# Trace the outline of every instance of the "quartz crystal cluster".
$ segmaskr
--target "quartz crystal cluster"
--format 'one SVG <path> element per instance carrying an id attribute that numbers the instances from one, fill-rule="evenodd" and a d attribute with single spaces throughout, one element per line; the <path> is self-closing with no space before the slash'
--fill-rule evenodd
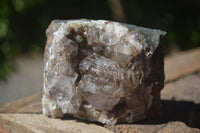
<path id="1" fill-rule="evenodd" d="M 82 19 L 78 20 L 53 20 L 47 30 L 47 43 L 45 48 L 44 63 L 44 74 L 42 103 L 43 105 L 43 114 L 50 117 L 63 117 L 66 115 L 71 115 L 76 118 L 92 121 L 97 121 L 108 124 L 115 124 L 118 122 L 131 122 L 158 115 L 160 106 L 160 92 L 164 85 L 163 39 L 166 33 L 163 31 L 144 28 L 126 24 L 102 20 L 91 20 Z"/>

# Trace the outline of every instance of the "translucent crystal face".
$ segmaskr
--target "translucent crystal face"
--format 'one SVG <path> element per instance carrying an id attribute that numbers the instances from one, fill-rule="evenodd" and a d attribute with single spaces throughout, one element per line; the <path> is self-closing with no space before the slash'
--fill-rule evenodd
<path id="1" fill-rule="evenodd" d="M 150 63 L 151 56 L 155 50 L 156 46 L 151 46 L 151 42 L 147 44 L 148 40 L 136 30 L 131 30 L 127 26 L 123 26 L 118 23 L 105 21 L 95 21 L 76 20 L 72 21 L 62 22 L 58 24 L 58 28 L 52 33 L 51 40 L 45 53 L 47 53 L 47 60 L 44 67 L 44 86 L 43 105 L 45 115 L 54 110 L 53 115 L 57 113 L 72 114 L 76 117 L 80 118 L 84 118 L 105 123 L 114 123 L 118 121 L 118 117 L 124 121 L 133 121 L 143 114 L 144 114 L 146 106 L 150 99 L 152 102 L 152 97 L 149 89 L 143 89 L 148 87 L 142 85 L 145 80 L 150 74 L 152 69 Z M 121 111 L 114 111 L 120 107 L 127 108 L 124 116 L 118 116 Z M 153 42 L 158 46 L 158 41 L 156 40 L 161 34 L 153 34 L 154 36 Z M 126 115 L 131 114 L 130 117 Z"/>
<path id="2" fill-rule="evenodd" d="M 82 93 L 82 95 L 87 102 L 97 109 L 102 110 L 107 110 L 105 111 L 111 110 L 116 103 L 118 103 L 120 97 L 124 95 L 124 91 L 123 87 L 120 82 L 124 80 L 123 73 L 120 69 L 119 65 L 116 62 L 102 56 L 96 54 L 92 54 L 81 61 L 80 66 L 79 64 L 79 69 L 82 77 L 78 85 L 78 87 Z"/>
<path id="3" fill-rule="evenodd" d="M 128 93 L 139 85 L 139 81 L 142 75 L 142 69 L 136 67 L 141 67 L 139 58 L 138 57 L 141 52 L 143 48 L 142 44 L 137 39 L 133 38 L 139 35 L 135 33 L 130 34 L 127 28 L 121 26 L 117 24 L 107 24 L 103 26 L 99 23 L 93 24 L 90 28 L 86 25 L 78 24 L 75 28 L 73 23 L 70 25 L 73 27 L 68 26 L 66 31 L 70 31 L 66 34 L 63 42 L 72 42 L 65 44 L 66 54 L 73 53 L 70 57 L 69 61 L 75 73 L 79 75 L 76 81 L 76 84 L 74 80 L 73 82 L 81 94 L 83 100 L 94 107 L 99 110 L 103 110 L 108 111 L 112 109 L 126 93 Z M 131 70 L 136 68 L 138 69 L 137 74 Z M 134 61 L 134 58 L 138 58 L 139 59 Z"/>

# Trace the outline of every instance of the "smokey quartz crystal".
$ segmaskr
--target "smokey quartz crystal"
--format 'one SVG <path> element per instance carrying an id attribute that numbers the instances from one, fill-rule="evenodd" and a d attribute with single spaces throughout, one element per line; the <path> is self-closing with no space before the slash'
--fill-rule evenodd
<path id="1" fill-rule="evenodd" d="M 69 114 L 76 118 L 92 121 L 97 121 L 108 124 L 115 124 L 118 122 L 132 122 L 151 117 L 155 117 L 159 114 L 160 104 L 160 92 L 163 87 L 164 81 L 163 41 L 166 32 L 152 29 L 144 28 L 126 24 L 102 20 L 91 20 L 82 19 L 78 20 L 53 20 L 47 30 L 47 43 L 45 48 L 43 82 L 43 95 L 42 99 L 43 109 L 43 114 L 50 117 L 63 117 Z"/>

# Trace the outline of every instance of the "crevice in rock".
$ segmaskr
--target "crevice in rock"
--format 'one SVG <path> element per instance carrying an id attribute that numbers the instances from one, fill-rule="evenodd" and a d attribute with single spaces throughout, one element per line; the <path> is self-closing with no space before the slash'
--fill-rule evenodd
<path id="1" fill-rule="evenodd" d="M 86 47 L 87 49 L 87 41 L 85 36 L 84 35 L 84 28 L 81 28 L 77 30 L 79 31 L 75 31 L 73 28 L 69 31 L 71 32 L 66 36 L 69 40 L 70 39 L 75 42 L 78 46 L 78 52 L 76 56 L 74 57 L 76 58 L 72 58 L 71 61 L 72 66 L 74 66 L 73 70 L 74 68 L 74 70 L 78 75 L 78 77 L 76 81 L 76 87 L 77 85 L 81 79 L 82 76 L 79 69 L 79 65 L 82 60 L 86 57 L 87 57 L 87 55 L 83 53 L 83 51 Z M 78 36 L 80 40 L 79 41 L 75 38 Z M 77 64 L 72 64 L 75 63 Z"/>

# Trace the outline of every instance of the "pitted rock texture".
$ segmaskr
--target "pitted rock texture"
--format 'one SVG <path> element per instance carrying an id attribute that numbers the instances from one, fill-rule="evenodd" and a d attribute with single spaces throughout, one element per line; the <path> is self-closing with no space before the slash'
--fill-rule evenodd
<path id="1" fill-rule="evenodd" d="M 43 109 L 43 114 L 50 117 L 62 117 L 66 114 L 70 114 L 77 118 L 93 121 L 97 121 L 108 124 L 114 124 L 118 122 L 131 122 L 143 119 L 147 117 L 152 117 L 159 114 L 160 102 L 160 92 L 163 87 L 164 82 L 163 53 L 163 38 L 166 33 L 162 31 L 149 29 L 126 24 L 102 20 L 90 20 L 83 19 L 79 20 L 54 20 L 52 22 L 47 30 L 47 41 L 44 58 L 44 68 L 43 95 L 42 99 Z"/>

